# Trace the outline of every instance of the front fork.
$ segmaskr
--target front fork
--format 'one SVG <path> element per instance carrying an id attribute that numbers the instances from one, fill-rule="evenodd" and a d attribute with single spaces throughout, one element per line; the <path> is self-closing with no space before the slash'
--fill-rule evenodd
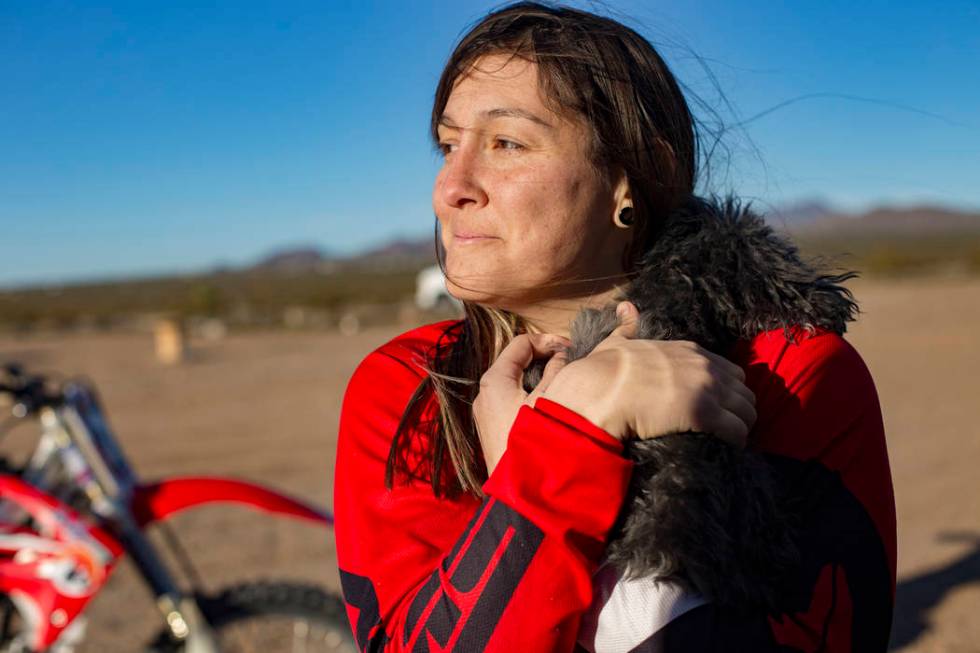
<path id="1" fill-rule="evenodd" d="M 183 643 L 185 653 L 220 653 L 214 632 L 195 599 L 183 593 L 163 563 L 155 547 L 136 522 L 127 516 L 119 526 L 118 538 L 130 555 L 156 599 L 156 604 L 161 612 L 173 642 Z"/>
<path id="2" fill-rule="evenodd" d="M 43 486 L 42 482 L 56 451 L 65 469 L 91 502 L 93 512 L 102 516 L 126 552 L 130 555 L 155 598 L 172 640 L 183 644 L 185 653 L 220 653 L 213 630 L 193 597 L 185 596 L 164 564 L 155 547 L 129 509 L 129 501 L 124 499 L 135 479 L 121 453 L 115 452 L 116 465 L 123 466 L 124 473 L 111 468 L 92 441 L 92 432 L 76 409 L 55 410 L 48 408 L 42 411 L 41 419 L 46 435 L 28 467 L 25 479 Z"/>
<path id="3" fill-rule="evenodd" d="M 171 636 L 176 641 L 184 643 L 184 653 L 221 653 L 213 631 L 202 613 L 196 601 L 191 597 L 184 597 L 175 604 L 171 596 L 160 596 L 157 600 L 157 605 L 165 617 Z"/>

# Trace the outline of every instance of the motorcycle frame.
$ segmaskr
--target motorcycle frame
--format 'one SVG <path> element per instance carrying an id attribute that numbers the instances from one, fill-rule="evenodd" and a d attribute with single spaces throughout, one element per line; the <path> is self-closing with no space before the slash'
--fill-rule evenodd
<path id="1" fill-rule="evenodd" d="M 170 477 L 147 483 L 141 482 L 108 425 L 93 389 L 83 381 L 72 381 L 61 386 L 62 401 L 39 408 L 41 434 L 36 447 L 21 474 L 0 474 L 0 498 L 5 499 L 3 510 L 20 509 L 41 527 L 41 535 L 19 532 L 0 536 L 0 551 L 5 537 L 16 548 L 11 559 L 0 561 L 0 590 L 8 595 L 24 619 L 28 645 L 35 651 L 48 650 L 68 631 L 89 600 L 98 593 L 120 556 L 128 554 L 154 597 L 172 639 L 184 642 L 187 652 L 216 652 L 212 634 L 192 595 L 183 592 L 144 529 L 192 507 L 216 503 L 238 503 L 273 515 L 299 519 L 330 528 L 334 522 L 331 514 L 278 491 L 244 480 L 222 477 Z M 74 574 L 89 573 L 84 589 L 66 586 L 64 577 L 51 574 L 54 567 Z M 60 562 L 60 568 L 39 555 L 46 546 Z M 77 503 L 79 491 L 86 509 L 76 511 L 68 502 Z M 65 494 L 75 490 L 75 498 Z"/>

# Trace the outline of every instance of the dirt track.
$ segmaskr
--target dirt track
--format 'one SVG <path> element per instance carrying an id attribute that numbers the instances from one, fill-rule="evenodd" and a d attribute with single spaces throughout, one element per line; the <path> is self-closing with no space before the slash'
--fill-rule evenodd
<path id="1" fill-rule="evenodd" d="M 90 375 L 101 390 L 113 424 L 135 465 L 146 478 L 176 474 L 228 474 L 267 483 L 322 506 L 330 506 L 335 438 L 342 392 L 356 363 L 371 349 L 396 334 L 396 329 L 377 329 L 354 336 L 276 333 L 233 336 L 217 343 L 195 345 L 191 362 L 173 368 L 155 364 L 148 335 L 93 335 L 0 340 L 0 360 L 15 358 L 34 368 Z M 875 378 L 883 408 L 899 511 L 899 590 L 893 650 L 966 652 L 980 650 L 980 504 L 980 377 L 980 281 L 921 280 L 902 282 L 856 282 L 852 287 L 864 312 L 847 337 L 861 353 Z M 233 507 L 208 508 L 178 516 L 174 524 L 211 587 L 248 578 L 294 578 L 338 587 L 331 532 Z M 154 605 L 125 562 L 87 611 L 90 621 L 87 651 L 103 653 L 135 650 L 160 627 Z M 23 428 L 15 430 L 3 444 L 5 450 L 15 449 L 31 435 Z"/>

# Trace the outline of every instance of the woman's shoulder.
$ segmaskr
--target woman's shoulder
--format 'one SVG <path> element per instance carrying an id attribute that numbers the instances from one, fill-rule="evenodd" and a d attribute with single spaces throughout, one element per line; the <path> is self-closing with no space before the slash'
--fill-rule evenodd
<path id="1" fill-rule="evenodd" d="M 427 375 L 426 366 L 432 348 L 443 343 L 447 343 L 455 336 L 460 320 L 450 319 L 418 326 L 396 336 L 372 350 L 360 361 L 350 378 L 345 393 L 345 405 L 367 399 L 376 404 L 404 404 L 418 385 Z"/>
<path id="2" fill-rule="evenodd" d="M 771 451 L 782 451 L 787 447 L 802 457 L 819 456 L 833 443 L 846 434 L 848 439 L 882 438 L 880 405 L 871 373 L 857 349 L 840 334 L 823 328 L 812 331 L 794 330 L 788 339 L 781 328 L 761 333 L 749 340 L 741 341 L 733 357 L 746 371 L 746 385 L 755 393 L 758 418 L 754 431 L 756 444 Z M 793 438 L 787 438 L 786 433 L 794 433 Z"/>
<path id="3" fill-rule="evenodd" d="M 426 356 L 433 347 L 440 343 L 448 344 L 456 335 L 463 320 L 457 319 L 449 319 L 418 326 L 396 336 L 376 349 L 373 353 L 379 353 L 407 363 L 415 363 Z"/>
<path id="4" fill-rule="evenodd" d="M 461 319 L 449 319 L 417 326 L 394 337 L 370 352 L 364 357 L 358 367 L 380 365 L 397 365 L 412 371 L 420 380 L 426 376 L 425 365 L 431 351 L 435 346 L 449 343 L 456 335 Z"/>
<path id="5" fill-rule="evenodd" d="M 749 375 L 777 375 L 787 388 L 803 390 L 805 386 L 812 382 L 813 377 L 831 375 L 857 383 L 871 384 L 870 373 L 862 357 L 853 345 L 840 334 L 820 327 L 811 330 L 795 327 L 787 334 L 782 328 L 761 332 L 751 339 L 739 340 L 734 349 L 731 359 L 744 367 Z"/>
<path id="6" fill-rule="evenodd" d="M 410 400 L 427 374 L 424 367 L 426 354 L 442 337 L 452 337 L 453 325 L 459 320 L 445 320 L 416 327 L 396 336 L 368 353 L 360 362 L 349 379 L 342 401 L 338 440 L 338 459 L 353 460 L 360 464 L 384 465 L 387 459 L 391 442 Z M 421 446 L 415 443 L 414 448 Z"/>

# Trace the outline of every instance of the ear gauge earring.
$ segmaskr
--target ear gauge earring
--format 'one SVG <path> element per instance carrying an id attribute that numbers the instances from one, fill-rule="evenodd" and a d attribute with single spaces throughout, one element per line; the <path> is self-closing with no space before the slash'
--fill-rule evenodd
<path id="1" fill-rule="evenodd" d="M 628 228 L 632 226 L 634 222 L 633 209 L 631 206 L 626 206 L 620 210 L 620 211 L 614 218 L 614 222 L 618 228 Z"/>

